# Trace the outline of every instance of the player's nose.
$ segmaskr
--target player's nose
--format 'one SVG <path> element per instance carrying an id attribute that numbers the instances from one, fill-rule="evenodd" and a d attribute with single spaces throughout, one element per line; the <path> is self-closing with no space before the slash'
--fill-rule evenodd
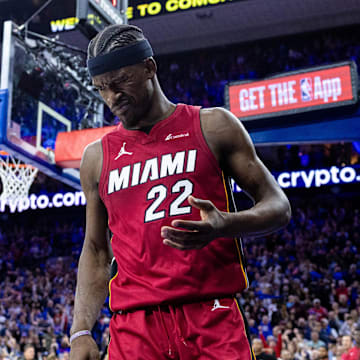
<path id="1" fill-rule="evenodd" d="M 116 92 L 109 89 L 110 90 L 107 90 L 103 96 L 105 101 L 110 108 L 114 107 L 119 101 L 123 95 L 122 92 Z"/>

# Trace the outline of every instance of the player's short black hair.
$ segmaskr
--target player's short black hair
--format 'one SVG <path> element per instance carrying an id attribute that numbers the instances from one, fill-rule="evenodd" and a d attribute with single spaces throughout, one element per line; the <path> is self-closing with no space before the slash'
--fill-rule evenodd
<path id="1" fill-rule="evenodd" d="M 132 25 L 122 24 L 115 24 L 107 27 L 96 35 L 90 42 L 88 48 L 88 59 L 104 54 L 108 53 L 118 48 L 120 48 L 141 40 L 145 39 L 144 35 L 141 29 L 137 27 Z"/>

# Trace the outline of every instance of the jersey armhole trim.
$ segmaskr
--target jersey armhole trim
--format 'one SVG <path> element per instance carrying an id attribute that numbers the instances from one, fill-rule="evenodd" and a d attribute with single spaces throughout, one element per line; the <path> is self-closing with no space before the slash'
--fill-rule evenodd
<path id="1" fill-rule="evenodd" d="M 243 250 L 242 241 L 241 237 L 234 237 L 233 239 L 235 244 L 236 252 L 241 268 L 245 282 L 245 288 L 246 290 L 249 286 L 249 282 L 246 270 L 246 265 L 245 258 Z M 232 194 L 231 189 L 227 184 L 225 176 L 225 175 L 222 171 L 222 177 L 224 189 L 226 197 L 227 207 L 227 212 L 236 212 L 236 205 Z"/>
<path id="2" fill-rule="evenodd" d="M 98 189 L 99 190 L 99 194 L 103 202 L 105 203 L 105 198 L 106 200 L 105 193 L 106 175 L 108 171 L 109 162 L 108 159 L 108 141 L 106 136 L 105 136 L 101 139 L 102 153 L 103 159 L 101 172 Z"/>

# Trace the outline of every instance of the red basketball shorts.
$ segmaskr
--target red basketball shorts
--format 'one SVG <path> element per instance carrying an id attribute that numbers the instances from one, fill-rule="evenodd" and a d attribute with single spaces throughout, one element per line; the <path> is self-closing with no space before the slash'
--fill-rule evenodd
<path id="1" fill-rule="evenodd" d="M 162 306 L 120 314 L 114 314 L 110 324 L 110 340 L 108 354 L 110 360 L 160 360 L 164 359 L 191 360 L 253 360 L 254 358 L 247 334 L 244 318 L 236 300 L 232 298 L 222 299 L 189 304 Z"/>

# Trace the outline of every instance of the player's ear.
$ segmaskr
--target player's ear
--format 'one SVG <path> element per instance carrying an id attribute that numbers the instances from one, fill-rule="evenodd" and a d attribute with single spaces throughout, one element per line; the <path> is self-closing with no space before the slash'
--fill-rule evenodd
<path id="1" fill-rule="evenodd" d="M 151 57 L 144 60 L 144 67 L 146 76 L 150 79 L 154 77 L 157 71 L 157 65 L 155 61 L 152 57 Z"/>

